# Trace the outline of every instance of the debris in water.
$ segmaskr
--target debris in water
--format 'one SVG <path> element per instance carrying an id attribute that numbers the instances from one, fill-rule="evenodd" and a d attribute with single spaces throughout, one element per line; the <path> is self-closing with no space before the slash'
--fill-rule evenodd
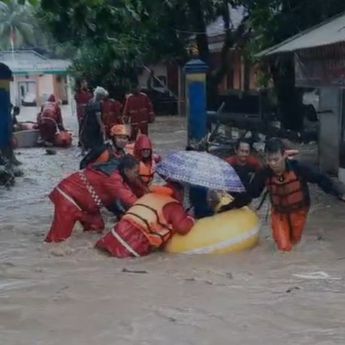
<path id="1" fill-rule="evenodd" d="M 292 287 L 286 290 L 286 293 L 291 293 L 293 291 L 299 290 L 301 289 L 297 286 L 293 287 Z"/>
<path id="2" fill-rule="evenodd" d="M 318 279 L 323 280 L 341 280 L 341 278 L 337 277 L 332 277 L 326 273 L 321 271 L 317 272 L 314 272 L 302 274 L 293 274 L 294 277 L 305 279 L 318 280 Z"/>
<path id="3" fill-rule="evenodd" d="M 231 272 L 227 272 L 226 275 L 227 278 L 231 280 L 233 279 L 233 276 Z"/>
<path id="4" fill-rule="evenodd" d="M 149 273 L 145 270 L 133 270 L 125 268 L 123 268 L 122 271 L 124 273 L 129 273 L 142 274 L 146 274 Z"/>
<path id="5" fill-rule="evenodd" d="M 319 241 L 323 241 L 324 239 L 324 238 L 322 234 L 318 234 L 317 239 Z"/>
<path id="6" fill-rule="evenodd" d="M 53 149 L 49 149 L 51 148 L 47 149 L 46 150 L 46 154 L 49 155 L 56 155 L 57 151 Z"/>

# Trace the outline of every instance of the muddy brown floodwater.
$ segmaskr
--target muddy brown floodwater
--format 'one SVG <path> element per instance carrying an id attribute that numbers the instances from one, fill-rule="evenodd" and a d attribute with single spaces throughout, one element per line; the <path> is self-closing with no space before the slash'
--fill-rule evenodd
<path id="1" fill-rule="evenodd" d="M 56 156 L 46 156 L 43 148 L 20 150 L 19 158 L 24 164 L 25 174 L 10 191 L 0 191 L 0 344 L 9 345 L 178 345 L 242 344 L 247 345 L 329 345 L 345 343 L 345 224 L 344 205 L 312 188 L 313 204 L 302 244 L 293 253 L 283 254 L 275 250 L 265 218 L 266 207 L 261 211 L 262 223 L 261 242 L 255 249 L 238 254 L 219 256 L 192 256 L 157 254 L 141 259 L 118 260 L 105 256 L 92 248 L 99 236 L 76 230 L 68 242 L 57 245 L 47 245 L 42 242 L 52 219 L 53 209 L 47 195 L 60 179 L 75 170 L 79 164 L 78 149 L 74 147 L 67 150 L 59 150 Z M 159 118 L 151 130 L 156 146 L 163 153 L 183 146 L 185 132 L 184 123 L 177 118 Z M 65 108 L 65 116 L 70 128 L 75 128 L 75 118 L 68 115 Z M 112 220 L 107 216 L 109 229 Z M 130 273 L 134 270 L 142 273 Z"/>

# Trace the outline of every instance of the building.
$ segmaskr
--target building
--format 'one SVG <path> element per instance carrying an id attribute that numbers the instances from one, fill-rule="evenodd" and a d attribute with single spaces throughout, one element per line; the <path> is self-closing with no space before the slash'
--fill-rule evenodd
<path id="1" fill-rule="evenodd" d="M 309 88 L 315 88 L 319 89 L 319 104 L 318 115 L 320 124 L 319 137 L 319 161 L 320 167 L 323 171 L 336 174 L 341 181 L 345 183 L 345 12 L 338 15 L 283 42 L 262 52 L 260 56 L 273 58 L 278 54 L 293 54 L 295 63 L 295 81 L 296 87 Z"/>
<path id="2" fill-rule="evenodd" d="M 175 96 L 178 102 L 178 114 L 184 114 L 185 101 L 184 66 L 176 62 L 166 63 L 162 62 L 144 67 L 143 71 L 138 78 L 140 86 L 145 89 L 153 89 L 159 92 L 169 92 L 170 96 Z M 218 91 L 219 95 L 224 96 L 233 91 L 257 91 L 257 78 L 258 66 L 253 65 L 245 59 L 242 49 L 238 47 L 229 49 L 227 59 L 228 71 L 218 86 Z M 214 70 L 221 65 L 221 56 L 225 38 L 224 21 L 221 15 L 216 20 L 208 25 L 206 30 L 208 39 L 210 55 L 209 68 Z M 234 31 L 238 28 L 246 14 L 245 8 L 241 6 L 233 7 L 229 5 L 229 11 L 231 27 Z M 191 36 L 191 41 L 195 40 L 195 36 Z"/>
<path id="3" fill-rule="evenodd" d="M 218 90 L 220 95 L 225 95 L 230 91 L 248 91 L 257 90 L 257 78 L 258 66 L 253 65 L 246 59 L 242 48 L 238 47 L 234 47 L 229 49 L 227 56 L 228 71 L 219 85 Z M 221 59 L 222 49 L 224 45 L 225 38 L 224 21 L 222 16 L 220 16 L 212 23 L 208 25 L 207 30 L 208 44 L 209 42 L 210 60 L 211 68 L 216 69 L 221 63 Z M 246 10 L 243 6 L 233 7 L 229 5 L 229 15 L 232 30 L 236 30 L 240 25 L 246 14 Z"/>
<path id="4" fill-rule="evenodd" d="M 11 100 L 12 104 L 19 105 L 39 105 L 46 100 L 49 95 L 53 94 L 64 103 L 70 103 L 71 97 L 69 87 L 70 81 L 68 75 L 68 68 L 72 65 L 70 61 L 66 60 L 50 59 L 37 53 L 33 50 L 19 50 L 17 51 L 6 51 L 0 52 L 0 63 L 6 64 L 11 70 L 13 74 L 13 80 L 10 86 Z"/>

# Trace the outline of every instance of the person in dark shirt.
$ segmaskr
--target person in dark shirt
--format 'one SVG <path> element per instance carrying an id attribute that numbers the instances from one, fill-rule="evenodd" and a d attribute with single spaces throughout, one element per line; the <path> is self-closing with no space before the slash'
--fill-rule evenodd
<path id="1" fill-rule="evenodd" d="M 102 121 L 102 102 L 105 97 L 107 97 L 108 93 L 105 89 L 101 87 L 97 87 L 94 92 L 94 96 L 89 102 L 86 107 L 84 116 L 81 123 L 80 137 L 81 145 L 84 150 L 90 150 L 94 148 L 103 144 L 105 139 L 105 130 L 104 125 Z"/>
<path id="2" fill-rule="evenodd" d="M 253 175 L 260 170 L 263 166 L 260 160 L 251 154 L 251 147 L 250 142 L 243 138 L 238 140 L 235 149 L 235 155 L 226 158 L 225 161 L 229 163 L 234 169 L 237 173 L 241 180 L 244 186 L 247 188 Z"/>
<path id="3" fill-rule="evenodd" d="M 272 225 L 273 237 L 279 250 L 284 251 L 291 251 L 294 245 L 299 244 L 305 225 L 310 205 L 310 196 L 308 187 L 308 183 L 312 183 L 317 184 L 325 193 L 332 194 L 345 202 L 345 197 L 336 187 L 330 178 L 311 167 L 296 160 L 288 158 L 284 144 L 279 138 L 272 138 L 266 144 L 265 151 L 268 166 L 256 173 L 248 187 L 247 191 L 252 198 L 258 198 L 266 187 L 269 195 L 272 206 Z"/>

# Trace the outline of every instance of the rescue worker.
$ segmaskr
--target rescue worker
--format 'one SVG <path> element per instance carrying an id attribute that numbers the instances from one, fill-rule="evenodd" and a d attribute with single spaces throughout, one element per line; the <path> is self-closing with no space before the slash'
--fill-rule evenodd
<path id="1" fill-rule="evenodd" d="M 94 96 L 89 102 L 85 110 L 85 115 L 82 121 L 80 136 L 81 144 L 83 150 L 87 150 L 92 149 L 103 144 L 105 139 L 105 132 L 104 125 L 102 121 L 102 103 L 103 99 L 107 97 L 108 93 L 105 89 L 101 87 L 97 87 L 94 92 Z"/>
<path id="2" fill-rule="evenodd" d="M 78 132 L 80 137 L 80 135 L 81 125 L 85 114 L 85 110 L 87 105 L 89 102 L 93 97 L 92 92 L 89 90 L 87 80 L 83 80 L 77 83 L 77 89 L 74 97 L 76 102 L 77 118 L 78 120 L 79 130 Z M 80 143 L 79 141 L 79 145 L 80 147 Z"/>
<path id="3" fill-rule="evenodd" d="M 122 115 L 121 111 L 122 111 L 122 103 L 109 97 L 108 97 L 103 101 L 102 106 L 102 115 L 103 123 L 105 127 L 106 138 L 108 139 L 111 138 L 111 129 L 114 125 L 123 123 Z"/>
<path id="4" fill-rule="evenodd" d="M 100 211 L 103 206 L 117 214 L 131 206 L 136 202 L 137 198 L 142 196 L 146 191 L 142 187 L 139 175 L 139 166 L 138 162 L 134 157 L 127 155 L 121 161 L 113 159 L 103 164 L 96 164 L 89 166 L 84 171 L 79 171 L 62 180 L 49 196 L 55 207 L 54 219 L 50 230 L 45 240 L 47 242 L 60 242 L 65 240 L 70 237 L 75 224 L 78 220 L 83 226 L 85 231 L 93 231 L 102 232 L 104 228 L 104 222 L 102 217 Z"/>
<path id="5" fill-rule="evenodd" d="M 138 86 L 134 88 L 133 93 L 128 95 L 125 102 L 123 114 L 128 120 L 132 127 L 132 131 L 131 140 L 135 141 L 137 137 L 139 131 L 143 134 L 148 135 L 148 124 L 154 122 L 154 117 L 155 117 L 152 103 L 148 96 L 144 93 L 140 92 L 140 88 Z"/>
<path id="6" fill-rule="evenodd" d="M 336 187 L 330 178 L 318 172 L 314 169 L 293 159 L 289 159 L 283 142 L 277 138 L 272 138 L 266 143 L 265 152 L 268 166 L 256 173 L 248 188 L 249 194 L 254 198 L 258 198 L 266 186 L 270 197 L 272 208 L 272 212 L 271 216 L 273 237 L 279 250 L 284 251 L 291 251 L 294 245 L 299 244 L 305 225 L 310 205 L 310 196 L 308 188 L 308 183 L 315 183 L 325 192 L 336 196 L 340 199 L 344 201 L 345 197 Z"/>
<path id="7" fill-rule="evenodd" d="M 96 248 L 100 249 L 107 252 L 112 256 L 120 258 L 145 256 L 164 247 L 168 240 L 176 233 L 183 235 L 188 233 L 194 225 L 194 219 L 186 213 L 181 203 L 173 197 L 173 190 L 169 188 L 160 188 L 155 191 L 147 194 L 138 200 L 134 204 L 125 214 L 112 230 L 108 233 L 96 243 Z"/>
<path id="8" fill-rule="evenodd" d="M 235 155 L 229 157 L 225 159 L 234 169 L 237 173 L 241 180 L 244 186 L 247 188 L 253 175 L 260 170 L 263 166 L 259 159 L 251 154 L 251 145 L 249 141 L 243 138 L 237 141 L 235 149 Z"/>
<path id="9" fill-rule="evenodd" d="M 123 157 L 126 154 L 132 152 L 127 152 L 127 148 L 129 144 L 129 141 L 131 133 L 131 129 L 129 125 L 121 124 L 117 124 L 112 127 L 110 131 L 110 135 L 112 142 L 112 153 L 114 157 L 119 158 Z"/>
<path id="10" fill-rule="evenodd" d="M 135 158 L 140 162 L 140 166 L 139 173 L 142 180 L 145 184 L 149 185 L 152 181 L 154 177 L 156 164 L 160 162 L 161 158 L 159 155 L 153 154 L 153 150 L 152 143 L 150 139 L 147 135 L 142 134 L 137 137 L 134 147 L 134 151 L 133 153 Z"/>
<path id="11" fill-rule="evenodd" d="M 58 133 L 62 132 L 66 132 L 63 123 L 63 121 L 59 104 L 56 100 L 54 95 L 51 95 L 48 99 L 46 103 L 42 106 L 41 111 L 38 116 L 37 120 L 41 138 L 45 145 L 54 145 L 56 142 L 56 137 Z M 63 144 L 62 142 L 61 146 L 68 146 L 71 144 L 71 140 Z"/>
<path id="12" fill-rule="evenodd" d="M 80 163 L 80 169 L 83 169 L 90 164 L 107 162 L 110 158 L 120 159 L 127 154 L 127 148 L 129 141 L 130 133 L 130 129 L 129 125 L 120 124 L 114 125 L 111 129 L 110 135 L 112 139 L 112 144 L 107 143 L 98 146 L 89 151 L 89 153 L 84 157 Z"/>

